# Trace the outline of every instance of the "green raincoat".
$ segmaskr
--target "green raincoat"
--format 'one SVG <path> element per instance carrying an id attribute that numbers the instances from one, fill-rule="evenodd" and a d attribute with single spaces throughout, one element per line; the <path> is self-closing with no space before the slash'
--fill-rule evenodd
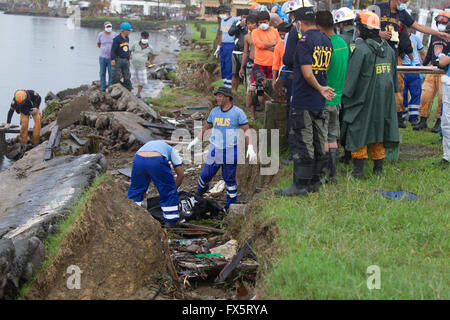
<path id="1" fill-rule="evenodd" d="M 395 93 L 398 89 L 398 85 L 395 53 L 384 38 L 381 43 L 371 39 L 363 41 L 359 41 L 349 60 L 342 100 L 343 108 L 343 119 L 341 135 L 341 140 L 346 150 L 355 151 L 369 144 L 380 142 L 389 143 L 390 145 L 399 143 L 399 137 L 396 107 Z"/>
<path id="2" fill-rule="evenodd" d="M 344 30 L 340 35 L 340 36 L 346 43 L 349 49 L 349 54 L 351 54 L 355 47 L 355 42 L 353 41 L 354 31 L 354 27 L 351 26 L 349 27 L 344 28 Z"/>

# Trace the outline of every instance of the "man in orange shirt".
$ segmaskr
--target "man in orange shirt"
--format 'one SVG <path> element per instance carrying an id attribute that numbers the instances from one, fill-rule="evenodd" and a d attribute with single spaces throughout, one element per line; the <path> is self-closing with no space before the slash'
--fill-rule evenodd
<path id="1" fill-rule="evenodd" d="M 270 14 L 266 11 L 262 11 L 258 13 L 258 28 L 252 32 L 252 38 L 255 48 L 254 68 L 260 69 L 264 74 L 267 79 L 272 79 L 272 71 L 273 59 L 275 47 L 281 40 L 277 30 L 269 25 L 270 21 Z M 252 82 L 253 84 L 255 80 L 252 75 Z"/>
<path id="2" fill-rule="evenodd" d="M 274 50 L 274 56 L 272 70 L 273 76 L 272 85 L 274 90 L 275 90 L 276 80 L 278 76 L 278 72 L 281 68 L 283 65 L 283 57 L 285 49 L 285 42 L 284 44 L 285 35 L 289 32 L 291 28 L 291 24 L 284 22 L 283 22 L 277 26 L 277 29 L 279 34 L 282 41 L 278 42 Z"/>

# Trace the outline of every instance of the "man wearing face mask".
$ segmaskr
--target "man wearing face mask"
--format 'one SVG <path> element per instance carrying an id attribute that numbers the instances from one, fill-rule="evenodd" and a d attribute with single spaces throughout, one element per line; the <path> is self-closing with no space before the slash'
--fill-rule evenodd
<path id="1" fill-rule="evenodd" d="M 118 34 L 112 31 L 112 26 L 111 22 L 107 21 L 104 24 L 104 30 L 98 34 L 97 41 L 97 45 L 100 50 L 99 62 L 100 64 L 100 87 L 102 91 L 105 91 L 107 87 L 106 82 L 106 72 L 108 72 L 108 79 L 109 77 L 108 85 L 111 85 L 112 81 L 111 64 L 111 49 L 113 40 Z"/>
<path id="2" fill-rule="evenodd" d="M 127 22 L 121 23 L 121 33 L 114 38 L 111 50 L 111 64 L 113 68 L 113 73 L 112 78 L 113 84 L 120 82 L 120 76 L 122 75 L 124 80 L 123 84 L 130 92 L 132 89 L 131 78 L 130 67 L 129 69 L 130 61 L 129 38 L 128 36 L 132 30 L 131 25 Z"/>
<path id="3" fill-rule="evenodd" d="M 132 54 L 131 60 L 131 64 L 133 68 L 132 73 L 133 79 L 137 80 L 138 84 L 138 88 L 137 97 L 141 99 L 141 93 L 143 86 L 147 84 L 147 67 L 151 65 L 154 60 L 156 56 L 152 48 L 148 45 L 149 39 L 149 33 L 145 31 L 141 33 L 141 40 L 137 43 L 133 44 L 130 50 Z"/>
<path id="4" fill-rule="evenodd" d="M 402 26 L 403 23 L 406 27 L 411 27 L 418 31 L 423 33 L 437 36 L 447 41 L 450 41 L 450 36 L 444 32 L 437 31 L 416 22 L 406 10 L 406 4 L 409 0 L 391 0 L 388 2 L 379 3 L 373 6 L 379 12 L 375 12 L 380 18 L 381 28 L 379 33 L 380 37 L 388 41 L 388 43 L 394 50 L 398 58 L 398 64 L 401 64 L 401 59 L 399 56 L 399 44 L 404 48 L 411 48 L 410 40 L 408 36 L 404 37 L 406 44 L 402 45 L 402 40 L 399 36 L 401 32 L 406 32 Z M 403 74 L 399 73 L 399 87 L 400 91 L 396 94 L 397 114 L 399 127 L 404 128 L 407 126 L 403 123 L 403 113 L 404 109 L 403 104 L 403 98 L 401 93 L 403 90 Z"/>
<path id="5" fill-rule="evenodd" d="M 258 28 L 252 32 L 252 39 L 255 46 L 255 56 L 253 69 L 260 69 L 268 81 L 267 86 L 272 86 L 271 82 L 272 80 L 272 67 L 275 47 L 281 39 L 277 30 L 269 25 L 270 21 L 270 15 L 267 11 L 258 12 Z M 255 83 L 254 73 L 252 71 L 252 77 L 251 84 Z"/>
<path id="6" fill-rule="evenodd" d="M 232 74 L 233 76 L 232 63 L 235 37 L 228 33 L 231 28 L 239 19 L 230 15 L 231 9 L 225 5 L 221 5 L 217 10 L 221 21 L 220 26 L 220 31 L 219 44 L 214 54 L 216 57 L 220 54 L 220 62 L 222 79 L 225 87 L 232 88 Z"/>
<path id="7" fill-rule="evenodd" d="M 441 74 L 428 74 L 423 82 L 422 93 L 419 110 L 420 118 L 420 122 L 412 128 L 415 130 L 422 130 L 428 127 L 427 122 L 435 96 L 438 95 L 438 104 L 436 110 L 436 122 L 432 130 L 433 133 L 438 133 L 440 130 L 440 116 L 442 101 L 442 93 Z M 423 62 L 424 67 L 429 64 L 436 66 L 439 66 L 438 59 L 439 54 L 447 55 L 450 50 L 450 46 L 449 42 L 444 40 L 444 38 L 432 35 L 425 60 Z M 450 19 L 450 13 L 445 11 L 440 11 L 434 20 L 439 31 L 445 31 L 446 26 Z"/>
<path id="8" fill-rule="evenodd" d="M 290 105 L 288 143 L 294 164 L 292 185 L 288 189 L 275 190 L 276 194 L 287 196 L 306 195 L 311 192 L 317 192 L 320 188 L 323 169 L 326 163 L 326 158 L 324 154 L 324 120 L 323 111 L 325 107 L 325 101 L 333 99 L 335 95 L 334 90 L 327 86 L 327 71 L 330 64 L 333 48 L 330 39 L 318 29 L 315 23 L 315 15 L 312 7 L 302 7 L 295 11 L 295 22 L 298 30 L 303 34 L 298 42 L 294 58 L 294 77 L 292 89 L 292 97 Z"/>

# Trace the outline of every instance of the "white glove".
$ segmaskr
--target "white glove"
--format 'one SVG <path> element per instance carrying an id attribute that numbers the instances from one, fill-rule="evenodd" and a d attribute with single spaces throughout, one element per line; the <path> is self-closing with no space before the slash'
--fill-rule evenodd
<path id="1" fill-rule="evenodd" d="M 216 51 L 215 50 L 214 55 L 217 59 L 219 56 L 220 47 L 222 46 L 218 45 Z"/>
<path id="2" fill-rule="evenodd" d="M 7 123 L 5 124 L 4 125 L 4 129 L 9 130 L 10 126 L 10 125 L 11 124 Z"/>
<path id="3" fill-rule="evenodd" d="M 187 147 L 187 151 L 190 151 L 194 145 L 198 143 L 200 141 L 197 137 L 192 141 L 191 141 Z"/>
<path id="4" fill-rule="evenodd" d="M 255 162 L 257 158 L 257 156 L 253 148 L 253 145 L 248 145 L 248 148 L 246 156 L 249 160 L 249 162 Z"/>
<path id="5" fill-rule="evenodd" d="M 30 114 L 34 116 L 36 114 L 38 109 L 36 108 L 31 108 L 30 110 Z"/>

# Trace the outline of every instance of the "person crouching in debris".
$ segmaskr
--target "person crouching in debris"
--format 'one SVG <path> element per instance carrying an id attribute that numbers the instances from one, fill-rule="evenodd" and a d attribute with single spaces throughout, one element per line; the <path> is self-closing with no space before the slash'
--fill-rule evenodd
<path id="1" fill-rule="evenodd" d="M 247 117 L 243 110 L 231 103 L 233 98 L 231 88 L 221 87 L 215 93 L 218 106 L 213 109 L 210 113 L 206 123 L 203 127 L 201 133 L 188 145 L 187 150 L 190 151 L 194 145 L 201 141 L 206 130 L 213 129 L 212 132 L 208 154 L 205 164 L 198 180 L 197 195 L 202 196 L 208 189 L 209 183 L 221 167 L 222 169 L 222 176 L 225 182 L 227 191 L 227 200 L 224 208 L 228 211 L 229 205 L 237 202 L 237 187 L 236 178 L 238 131 L 240 127 L 244 132 L 246 143 L 249 146 L 246 155 L 250 162 L 254 162 L 257 156 L 252 145 L 251 137 L 248 131 L 249 127 Z"/>
<path id="2" fill-rule="evenodd" d="M 14 111 L 20 114 L 20 133 L 21 153 L 25 151 L 28 140 L 28 134 L 29 118 L 33 116 L 34 124 L 32 142 L 33 146 L 39 144 L 41 124 L 41 114 L 39 108 L 41 102 L 41 98 L 39 94 L 32 90 L 17 90 L 14 95 L 7 117 L 7 122 L 4 128 L 9 129 Z"/>
<path id="3" fill-rule="evenodd" d="M 352 151 L 352 157 L 354 165 L 353 176 L 357 178 L 364 178 L 363 168 L 365 160 L 368 159 L 368 146 L 370 149 L 370 155 L 374 163 L 373 174 L 381 174 L 385 151 L 384 142 L 399 144 L 399 135 L 397 121 L 395 93 L 398 89 L 396 62 L 396 57 L 394 52 L 386 41 L 379 36 L 380 24 L 379 18 L 375 13 L 368 11 L 361 11 L 355 21 L 359 34 L 363 41 L 357 43 L 348 63 L 348 66 L 342 101 L 344 111 L 341 138 L 345 145 L 347 150 Z"/>
<path id="4" fill-rule="evenodd" d="M 131 177 L 131 184 L 128 190 L 128 198 L 135 201 L 139 206 L 144 199 L 144 195 L 148 188 L 151 181 L 153 181 L 159 193 L 159 202 L 163 211 L 165 226 L 169 228 L 176 226 L 180 218 L 178 210 L 178 193 L 177 189 L 182 183 L 184 176 L 184 171 L 182 167 L 182 163 L 176 151 L 168 144 L 160 140 L 155 140 L 148 142 L 138 150 L 134 158 L 133 163 Z M 171 170 L 169 162 L 171 162 L 177 175 L 175 180 Z"/>

